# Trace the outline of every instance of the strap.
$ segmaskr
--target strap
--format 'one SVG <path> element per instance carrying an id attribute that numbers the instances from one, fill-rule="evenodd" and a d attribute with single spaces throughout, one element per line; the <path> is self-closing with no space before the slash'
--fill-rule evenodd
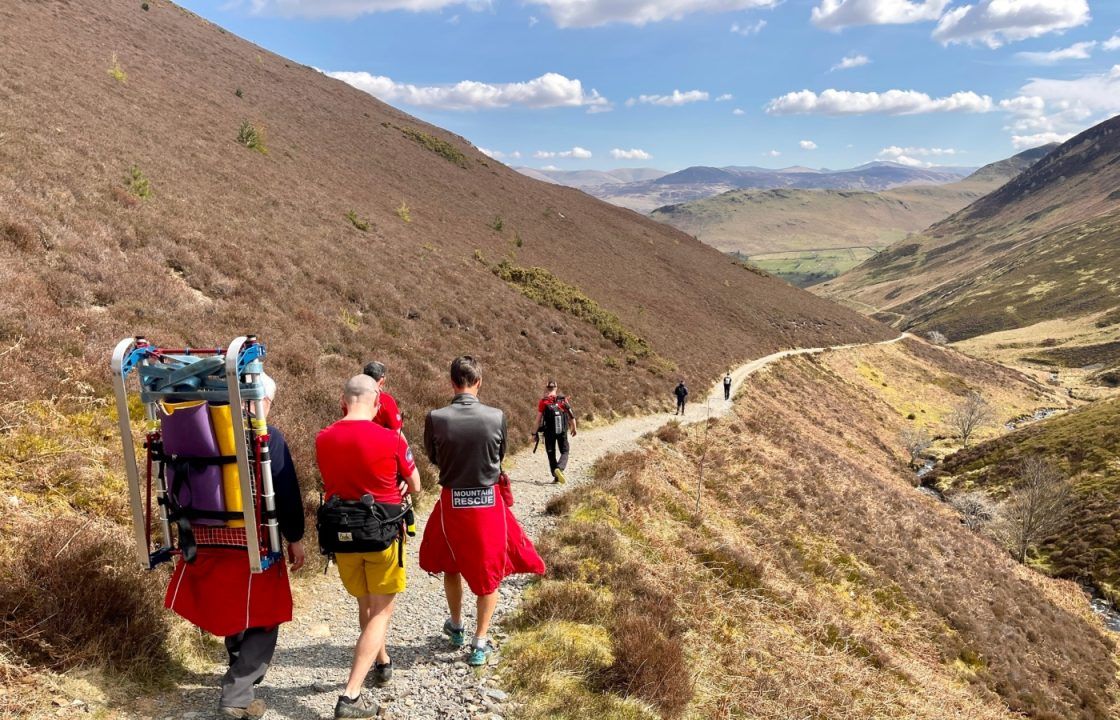
<path id="1" fill-rule="evenodd" d="M 189 456 L 163 453 L 162 451 L 153 451 L 152 456 L 153 460 L 164 463 L 170 464 L 175 466 L 182 465 L 193 467 L 204 467 L 218 465 L 236 464 L 238 460 L 235 455 L 209 456 Z"/>

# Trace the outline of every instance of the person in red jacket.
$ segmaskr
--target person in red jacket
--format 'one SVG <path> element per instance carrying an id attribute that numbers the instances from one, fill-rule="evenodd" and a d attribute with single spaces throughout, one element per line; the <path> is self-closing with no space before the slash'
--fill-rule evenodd
<path id="1" fill-rule="evenodd" d="M 385 365 L 377 361 L 371 361 L 364 366 L 363 374 L 368 376 L 376 382 L 379 393 L 379 410 L 373 422 L 394 431 L 399 431 L 403 425 L 403 415 L 395 398 L 385 390 L 386 372 Z"/>
<path id="2" fill-rule="evenodd" d="M 455 394 L 450 406 L 431 411 L 425 419 L 424 447 L 429 460 L 439 468 L 441 495 L 426 524 L 419 556 L 420 568 L 432 574 L 442 573 L 450 615 L 442 629 L 456 648 L 465 644 L 465 633 L 461 615 L 464 578 L 477 599 L 476 629 L 467 664 L 475 666 L 486 664 L 493 648 L 487 636 L 498 598 L 498 586 L 506 576 L 518 573 L 544 574 L 544 563 L 523 531 L 498 488 L 507 441 L 506 418 L 501 410 L 481 403 L 478 396 L 482 381 L 480 364 L 469 356 L 461 356 L 452 363 L 450 375 Z"/>
<path id="3" fill-rule="evenodd" d="M 557 382 L 551 379 L 546 383 L 546 395 L 538 402 L 538 413 L 535 426 L 537 433 L 543 433 L 545 438 L 545 447 L 551 475 L 556 483 L 564 483 L 570 448 L 568 440 L 568 432 L 574 438 L 577 433 L 577 422 L 569 399 L 562 395 L 558 395 Z"/>

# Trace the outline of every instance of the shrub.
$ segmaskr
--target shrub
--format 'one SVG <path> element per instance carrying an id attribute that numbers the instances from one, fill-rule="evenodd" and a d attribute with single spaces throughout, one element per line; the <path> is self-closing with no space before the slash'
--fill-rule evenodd
<path id="1" fill-rule="evenodd" d="M 407 137 L 429 150 L 458 166 L 465 169 L 468 165 L 466 156 L 452 144 L 446 141 L 424 132 L 411 128 L 397 128 Z"/>
<path id="2" fill-rule="evenodd" d="M 241 98 L 243 97 L 243 92 L 241 88 L 237 88 L 234 93 L 236 97 Z"/>
<path id="3" fill-rule="evenodd" d="M 523 248 L 523 240 L 518 231 L 515 230 L 514 235 L 514 245 L 518 248 Z"/>
<path id="4" fill-rule="evenodd" d="M 141 7 L 143 11 L 148 11 L 150 8 L 149 3 L 145 2 L 141 2 Z"/>
<path id="5" fill-rule="evenodd" d="M 107 72 L 113 79 L 122 84 L 127 83 L 127 75 L 120 64 L 116 53 L 112 53 L 111 58 L 110 65 Z"/>
<path id="6" fill-rule="evenodd" d="M 401 205 L 395 210 L 398 216 L 404 223 L 411 223 L 412 219 L 410 209 L 405 202 L 402 201 Z"/>
<path id="7" fill-rule="evenodd" d="M 670 421 L 658 429 L 655 434 L 658 439 L 668 444 L 674 444 L 680 442 L 685 436 L 683 429 L 678 421 Z"/>
<path id="8" fill-rule="evenodd" d="M 267 154 L 265 143 L 264 128 L 258 128 L 248 120 L 243 120 L 239 128 L 237 136 L 237 142 L 246 147 L 257 151 L 263 154 Z"/>
<path id="9" fill-rule="evenodd" d="M 503 220 L 500 215 L 495 217 L 488 226 L 497 232 L 501 232 L 504 225 Z"/>
<path id="10" fill-rule="evenodd" d="M 930 331 L 927 335 L 928 341 L 932 344 L 940 346 L 948 345 L 948 338 L 942 333 L 938 331 Z"/>
<path id="11" fill-rule="evenodd" d="M 370 228 L 370 224 L 369 220 L 360 218 L 355 211 L 351 210 L 347 212 L 346 217 L 355 228 L 363 232 L 367 232 Z"/>
<path id="12" fill-rule="evenodd" d="M 152 192 L 150 182 L 137 165 L 132 165 L 125 180 L 128 191 L 137 198 L 146 199 L 151 196 Z"/>

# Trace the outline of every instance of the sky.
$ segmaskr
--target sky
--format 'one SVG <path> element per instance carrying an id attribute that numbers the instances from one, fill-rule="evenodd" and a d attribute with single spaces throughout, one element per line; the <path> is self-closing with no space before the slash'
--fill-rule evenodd
<path id="1" fill-rule="evenodd" d="M 878 159 L 918 166 L 978 166 L 1047 142 L 1062 141 L 1120 111 L 1120 0 L 179 0 L 185 7 L 267 49 L 323 71 L 413 115 L 465 137 L 483 151 L 510 165 L 563 170 L 653 167 L 671 172 L 691 165 L 847 168 Z"/>

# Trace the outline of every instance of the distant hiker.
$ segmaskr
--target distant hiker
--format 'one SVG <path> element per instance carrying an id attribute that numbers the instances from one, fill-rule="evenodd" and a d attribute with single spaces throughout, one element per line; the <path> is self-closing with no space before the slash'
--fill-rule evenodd
<path id="1" fill-rule="evenodd" d="M 546 395 L 538 402 L 538 414 L 536 422 L 537 434 L 544 433 L 546 452 L 551 475 L 556 483 L 564 483 L 569 451 L 568 432 L 574 438 L 577 433 L 577 423 L 569 400 L 564 396 L 558 394 L 556 381 L 550 379 L 546 385 Z M 558 449 L 560 454 L 558 459 L 556 453 Z"/>
<path id="2" fill-rule="evenodd" d="M 380 408 L 379 383 L 364 374 L 352 377 L 344 386 L 342 401 L 347 415 L 320 432 L 316 439 L 316 456 L 323 482 L 324 509 L 320 514 L 320 543 L 334 554 L 344 588 L 357 599 L 360 635 L 356 644 L 348 681 L 335 706 L 335 718 L 368 718 L 377 716 L 379 705 L 369 693 L 361 691 L 367 675 L 372 667 L 376 686 L 385 686 L 392 677 L 392 661 L 387 652 L 386 639 L 396 594 L 405 590 L 406 578 L 403 560 L 402 493 L 398 478 L 404 478 L 409 494 L 420 493 L 420 481 L 410 448 L 402 435 L 374 422 Z M 333 512 L 368 517 L 361 525 L 351 522 L 340 531 L 332 525 Z"/>
<path id="3" fill-rule="evenodd" d="M 451 363 L 450 376 L 455 395 L 450 405 L 427 413 L 423 443 L 428 457 L 439 469 L 441 494 L 426 524 L 419 559 L 420 568 L 432 574 L 442 573 L 450 616 L 442 628 L 454 647 L 461 647 L 466 640 L 462 617 L 463 578 L 477 598 L 476 625 L 468 665 L 485 665 L 493 649 L 487 635 L 498 598 L 498 588 L 503 578 L 516 573 L 544 574 L 546 567 L 496 487 L 502 474 L 501 465 L 507 446 L 506 420 L 502 411 L 479 402 L 478 395 L 482 380 L 480 364 L 470 356 L 460 356 Z"/>
<path id="4" fill-rule="evenodd" d="M 683 416 L 685 412 L 686 399 L 689 393 L 689 391 L 682 378 L 672 393 L 676 396 L 677 403 L 675 415 L 679 414 Z"/>
<path id="5" fill-rule="evenodd" d="M 724 394 L 725 401 L 730 399 L 731 388 L 733 382 L 730 370 L 728 370 L 723 380 L 723 384 Z"/>
<path id="6" fill-rule="evenodd" d="M 395 431 L 400 430 L 403 424 L 403 416 L 395 398 L 384 389 L 386 374 L 386 366 L 378 361 L 371 361 L 364 366 L 363 373 L 376 381 L 380 395 L 380 408 L 374 420 L 378 424 Z"/>
<path id="7" fill-rule="evenodd" d="M 276 563 L 260 574 L 252 575 L 248 564 L 245 528 L 196 526 L 194 530 L 197 552 L 194 561 L 189 563 L 179 556 L 167 592 L 164 605 L 208 633 L 224 638 L 230 666 L 221 680 L 220 715 L 233 718 L 260 718 L 267 709 L 263 700 L 254 698 L 254 689 L 264 678 L 277 644 L 279 625 L 292 619 L 292 600 L 286 568 L 283 562 Z M 302 542 L 304 531 L 304 510 L 297 476 L 284 436 L 277 428 L 268 424 L 269 448 L 278 522 L 282 536 L 288 543 L 288 558 L 293 571 L 300 569 L 306 560 Z M 276 382 L 262 373 L 260 377 L 267 396 L 262 402 L 266 418 L 276 394 Z"/>

